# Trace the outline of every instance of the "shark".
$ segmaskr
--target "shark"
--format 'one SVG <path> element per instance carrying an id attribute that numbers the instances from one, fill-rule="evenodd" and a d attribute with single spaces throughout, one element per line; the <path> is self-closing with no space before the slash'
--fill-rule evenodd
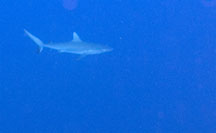
<path id="1" fill-rule="evenodd" d="M 92 55 L 99 54 L 112 51 L 114 49 L 106 45 L 91 43 L 83 41 L 80 38 L 76 32 L 73 32 L 73 39 L 71 41 L 59 43 L 45 43 L 39 39 L 39 38 L 32 34 L 28 31 L 25 28 L 24 31 L 31 40 L 36 43 L 39 47 L 39 52 L 42 52 L 43 48 L 48 48 L 56 50 L 62 53 L 68 53 L 81 55 L 81 57 L 84 57 L 88 55 Z"/>

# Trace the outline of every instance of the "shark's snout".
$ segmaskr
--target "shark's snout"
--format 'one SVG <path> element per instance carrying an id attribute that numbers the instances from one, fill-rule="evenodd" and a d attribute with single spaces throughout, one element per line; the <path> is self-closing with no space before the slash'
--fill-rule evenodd
<path id="1" fill-rule="evenodd" d="M 107 48 L 102 50 L 104 52 L 109 52 L 113 50 L 113 48 Z"/>

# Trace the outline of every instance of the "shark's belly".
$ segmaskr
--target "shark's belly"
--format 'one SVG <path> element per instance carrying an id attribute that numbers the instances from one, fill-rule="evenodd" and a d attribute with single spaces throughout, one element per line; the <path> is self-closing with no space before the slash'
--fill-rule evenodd
<path id="1" fill-rule="evenodd" d="M 91 45 L 83 44 L 84 45 L 76 44 L 73 45 L 69 44 L 63 44 L 59 45 L 46 45 L 46 47 L 57 50 L 60 52 L 71 53 L 75 54 L 86 55 L 99 54 L 105 52 L 102 48 L 96 48 Z"/>
<path id="2" fill-rule="evenodd" d="M 96 54 L 100 54 L 101 52 L 93 50 L 61 50 L 61 52 L 71 53 L 76 54 L 87 55 Z"/>

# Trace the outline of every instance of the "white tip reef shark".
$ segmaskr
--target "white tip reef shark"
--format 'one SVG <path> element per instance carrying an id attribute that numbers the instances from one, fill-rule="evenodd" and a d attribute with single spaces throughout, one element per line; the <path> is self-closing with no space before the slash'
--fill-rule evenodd
<path id="1" fill-rule="evenodd" d="M 76 54 L 81 55 L 81 57 L 84 57 L 88 55 L 99 54 L 112 51 L 112 48 L 109 47 L 105 45 L 90 43 L 82 41 L 76 32 L 73 32 L 73 40 L 67 42 L 59 43 L 43 43 L 40 39 L 29 32 L 25 29 L 24 30 L 24 31 L 30 39 L 32 39 L 39 47 L 39 52 L 41 52 L 42 51 L 44 47 L 57 50 L 57 51 L 62 52 Z"/>

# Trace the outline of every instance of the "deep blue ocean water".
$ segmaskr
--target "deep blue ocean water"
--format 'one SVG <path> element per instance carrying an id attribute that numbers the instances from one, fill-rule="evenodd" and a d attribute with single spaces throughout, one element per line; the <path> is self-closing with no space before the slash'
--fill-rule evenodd
<path id="1" fill-rule="evenodd" d="M 0 133 L 216 133 L 216 4 L 215 0 L 165 0 L 161 1 L 145 0 L 103 0 L 65 0 L 67 5 L 63 4 L 63 0 L 23 0 L 19 1 L 3 0 L 0 3 Z M 88 56 L 77 61 L 78 55 L 62 53 L 45 48 L 42 53 L 37 54 L 37 46 L 23 33 L 25 28 L 45 42 L 59 42 L 72 40 L 73 32 L 77 32 L 82 40 L 92 42 L 106 44 L 113 48 L 112 52 L 96 55 Z"/>

